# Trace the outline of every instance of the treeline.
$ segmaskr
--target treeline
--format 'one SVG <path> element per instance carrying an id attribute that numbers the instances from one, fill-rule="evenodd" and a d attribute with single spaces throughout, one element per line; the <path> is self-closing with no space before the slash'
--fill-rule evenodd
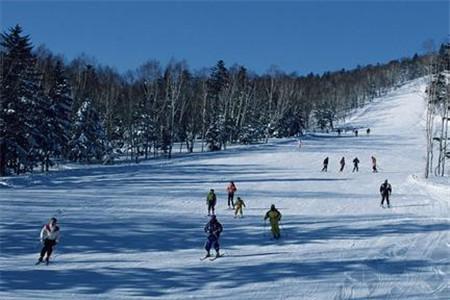
<path id="1" fill-rule="evenodd" d="M 233 143 L 250 143 L 265 141 L 271 137 L 287 137 L 300 134 L 304 129 L 318 128 L 324 130 L 332 130 L 336 121 L 343 118 L 354 109 L 360 107 L 398 84 L 427 74 L 427 61 L 436 54 L 423 55 L 391 61 L 385 64 L 369 65 L 351 70 L 306 75 L 287 74 L 274 67 L 264 74 L 258 75 L 239 65 L 227 67 L 222 60 L 211 68 L 199 71 L 191 71 L 186 62 L 173 60 L 163 66 L 157 61 L 148 61 L 135 70 L 122 74 L 109 67 L 97 64 L 93 59 L 82 56 L 68 62 L 43 47 L 33 48 L 29 36 L 24 35 L 19 25 L 1 35 L 1 46 L 0 175 L 28 172 L 39 166 L 46 171 L 56 159 L 87 163 L 101 162 L 110 164 L 117 155 L 127 155 L 134 160 L 159 155 L 171 157 L 175 143 L 192 153 L 195 143 L 199 143 L 203 152 L 220 150 Z"/>

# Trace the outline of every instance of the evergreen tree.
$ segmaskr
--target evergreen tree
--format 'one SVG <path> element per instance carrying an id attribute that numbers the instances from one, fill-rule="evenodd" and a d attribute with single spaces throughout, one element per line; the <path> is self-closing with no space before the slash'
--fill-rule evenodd
<path id="1" fill-rule="evenodd" d="M 69 151 L 68 146 L 70 138 L 70 134 L 71 122 L 70 124 L 73 100 L 70 87 L 67 79 L 64 74 L 62 63 L 58 61 L 54 71 L 52 86 L 49 93 L 51 103 L 50 110 L 50 116 L 49 120 L 52 132 L 54 144 L 52 148 L 56 156 L 61 156 L 66 157 Z"/>
<path id="2" fill-rule="evenodd" d="M 72 161 L 85 162 L 99 161 L 103 159 L 109 160 L 109 155 L 111 152 L 111 148 L 107 140 L 104 128 L 100 118 L 97 112 L 94 108 L 90 99 L 86 99 L 81 106 L 76 114 L 72 131 L 72 136 L 69 145 L 70 148 L 69 157 Z"/>
<path id="3" fill-rule="evenodd" d="M 36 60 L 32 53 L 32 46 L 29 36 L 22 35 L 22 28 L 18 25 L 1 35 L 1 67 L 2 71 L 1 82 L 0 136 L 0 175 L 5 175 L 8 167 L 14 169 L 16 173 L 33 169 L 42 149 L 46 147 L 48 141 L 45 137 L 45 125 L 42 121 L 45 117 L 47 100 L 40 87 L 40 78 L 35 67 Z"/>

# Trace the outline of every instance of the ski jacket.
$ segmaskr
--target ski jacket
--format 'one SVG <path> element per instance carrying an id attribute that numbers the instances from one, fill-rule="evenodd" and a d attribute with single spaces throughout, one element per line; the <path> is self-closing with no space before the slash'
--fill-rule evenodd
<path id="1" fill-rule="evenodd" d="M 55 225 L 56 226 L 52 226 L 48 224 L 47 224 L 43 226 L 43 227 L 40 234 L 40 238 L 42 241 L 47 240 L 45 239 L 52 240 L 58 242 L 59 242 L 60 232 L 59 227 Z"/>
<path id="2" fill-rule="evenodd" d="M 392 193 L 392 189 L 390 184 L 388 183 L 383 183 L 380 187 L 380 193 L 383 195 L 391 194 Z"/>
<path id="3" fill-rule="evenodd" d="M 227 188 L 228 193 L 233 193 L 237 191 L 237 189 L 235 185 L 233 184 L 229 184 Z"/>
<path id="4" fill-rule="evenodd" d="M 266 214 L 264 220 L 270 219 L 268 220 L 272 223 L 278 223 L 281 219 L 282 216 L 280 212 L 276 209 L 272 210 L 269 210 Z"/>
<path id="5" fill-rule="evenodd" d="M 345 160 L 343 157 L 340 161 L 341 166 L 342 165 L 345 165 Z"/>
<path id="6" fill-rule="evenodd" d="M 209 192 L 207 196 L 207 203 L 215 203 L 216 201 L 216 197 L 215 193 L 211 192 Z"/>
<path id="7" fill-rule="evenodd" d="M 358 158 L 355 158 L 353 161 L 354 164 L 356 165 L 360 162 Z"/>
<path id="8" fill-rule="evenodd" d="M 376 165 L 376 158 L 374 157 L 372 157 L 372 164 L 375 165 Z"/>
<path id="9" fill-rule="evenodd" d="M 242 207 L 246 207 L 244 201 L 241 199 L 237 200 L 235 203 L 235 207 L 238 209 Z"/>
<path id="10" fill-rule="evenodd" d="M 223 230 L 223 226 L 217 221 L 210 221 L 205 225 L 204 230 L 205 232 L 216 236 L 219 237 L 219 236 Z"/>
<path id="11" fill-rule="evenodd" d="M 324 161 L 323 164 L 328 164 L 329 160 L 328 156 Z"/>

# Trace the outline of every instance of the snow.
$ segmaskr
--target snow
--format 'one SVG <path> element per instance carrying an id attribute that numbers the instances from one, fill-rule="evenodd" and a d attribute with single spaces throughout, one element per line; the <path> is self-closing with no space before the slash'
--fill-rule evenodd
<path id="1" fill-rule="evenodd" d="M 416 80 L 375 101 L 359 111 L 343 126 L 371 127 L 370 136 L 362 129 L 359 136 L 311 135 L 302 139 L 303 146 L 300 150 L 296 139 L 273 140 L 268 144 L 232 147 L 223 152 L 183 155 L 169 161 L 156 160 L 134 165 L 99 166 L 58 171 L 48 174 L 4 179 L 1 184 L 10 188 L 0 189 L 0 271 L 0 299 L 36 299 L 50 296 L 55 299 L 382 299 L 449 299 L 449 206 L 450 192 L 448 178 L 430 183 L 422 178 L 425 150 L 423 80 Z M 221 243 L 225 256 L 214 261 L 201 261 L 205 236 L 202 230 L 207 221 L 205 199 L 209 188 L 214 188 L 219 196 L 217 214 L 224 227 Z M 51 264 L 35 266 L 40 248 L 38 238 L 41 227 L 53 215 L 60 220 L 62 237 Z M 281 224 L 282 238 L 278 241 L 272 240 L 262 217 L 273 202 L 284 215 Z M 232 211 L 226 208 L 226 185 L 231 180 L 235 181 L 238 189 L 236 196 L 241 196 L 247 205 L 242 219 L 234 219 Z M 393 186 L 392 209 L 380 208 L 379 185 L 387 178 Z M 374 154 L 380 166 L 380 173 L 371 173 L 370 158 Z M 356 155 L 361 161 L 359 173 L 351 173 L 351 161 Z M 320 172 L 323 159 L 330 156 L 329 173 Z M 343 155 L 348 163 L 343 173 L 338 173 L 339 161 Z"/>

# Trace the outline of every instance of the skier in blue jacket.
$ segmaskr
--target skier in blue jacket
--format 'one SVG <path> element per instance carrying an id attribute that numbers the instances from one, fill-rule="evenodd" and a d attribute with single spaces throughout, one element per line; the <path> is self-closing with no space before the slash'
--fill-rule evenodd
<path id="1" fill-rule="evenodd" d="M 212 216 L 209 222 L 205 225 L 204 230 L 208 235 L 207 240 L 205 244 L 205 249 L 207 252 L 206 257 L 212 256 L 210 254 L 210 250 L 213 246 L 216 252 L 216 257 L 220 257 L 220 248 L 219 239 L 220 235 L 223 230 L 223 226 L 220 224 L 215 215 L 212 215 Z"/>

